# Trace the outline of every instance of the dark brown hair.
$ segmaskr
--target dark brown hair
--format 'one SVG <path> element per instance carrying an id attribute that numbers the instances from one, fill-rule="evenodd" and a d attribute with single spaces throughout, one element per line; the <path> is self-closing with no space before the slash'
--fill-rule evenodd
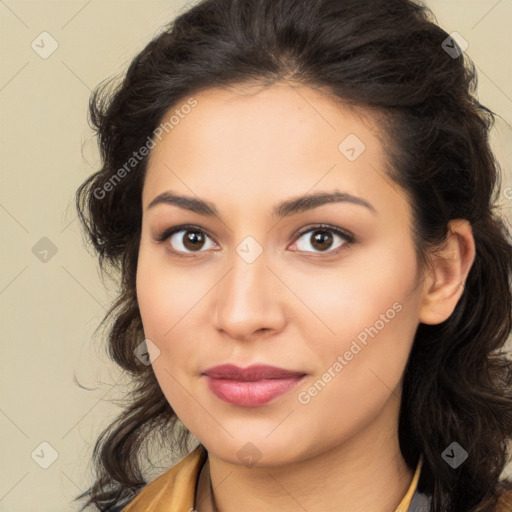
<path id="1" fill-rule="evenodd" d="M 101 268 L 114 270 L 121 280 L 121 294 L 102 322 L 111 319 L 107 348 L 112 358 L 133 380 L 134 388 L 121 415 L 99 437 L 94 452 L 98 480 L 80 498 L 104 511 L 121 498 L 135 494 L 145 483 L 141 459 L 143 443 L 159 434 L 161 443 L 169 443 L 176 432 L 178 447 L 184 447 L 187 433 L 175 428 L 177 419 L 156 381 L 152 368 L 141 363 L 133 351 L 144 338 L 135 284 L 142 215 L 141 200 L 147 157 L 141 158 L 120 177 L 119 170 L 152 136 L 169 109 L 204 89 L 250 84 L 271 85 L 281 79 L 327 91 L 343 103 L 379 112 L 394 181 L 404 189 L 413 208 L 414 236 L 419 261 L 424 264 L 445 239 L 449 220 L 463 217 L 471 223 L 477 252 L 461 298 L 451 316 L 439 325 L 419 324 L 405 372 L 399 427 L 400 448 L 407 464 L 413 469 L 420 454 L 424 454 L 424 473 L 433 496 L 431 512 L 494 512 L 500 496 L 512 483 L 499 480 L 508 459 L 507 444 L 512 436 L 512 365 L 502 350 L 512 327 L 512 247 L 508 233 L 496 210 L 500 181 L 499 169 L 489 146 L 489 132 L 495 116 L 475 98 L 476 76 L 473 65 L 425 7 L 408 0 L 203 0 L 176 18 L 135 57 L 121 83 L 104 82 L 92 93 L 89 116 L 99 138 L 102 166 L 79 187 L 76 197 L 78 212 L 88 238 L 98 255 Z M 440 455 L 454 441 L 468 452 L 468 460 L 453 470 Z"/>

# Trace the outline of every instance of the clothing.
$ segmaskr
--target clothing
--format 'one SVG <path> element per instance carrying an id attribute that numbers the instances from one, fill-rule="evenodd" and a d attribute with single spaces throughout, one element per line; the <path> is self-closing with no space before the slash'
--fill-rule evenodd
<path id="1" fill-rule="evenodd" d="M 109 509 L 109 512 L 191 512 L 195 511 L 195 495 L 200 472 L 207 458 L 207 453 L 203 446 L 199 445 L 192 452 L 163 474 L 152 482 L 146 485 L 133 500 L 122 508 L 118 507 Z M 431 497 L 418 491 L 418 482 L 420 477 L 422 462 L 422 458 L 420 458 L 408 490 L 394 512 L 428 512 L 430 505 Z"/>

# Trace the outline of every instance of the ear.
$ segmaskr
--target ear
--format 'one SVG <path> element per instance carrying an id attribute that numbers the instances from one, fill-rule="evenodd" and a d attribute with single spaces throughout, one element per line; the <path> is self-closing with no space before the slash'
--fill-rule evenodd
<path id="1" fill-rule="evenodd" d="M 456 219 L 449 222 L 447 237 L 445 243 L 432 257 L 431 266 L 425 278 L 419 312 L 419 321 L 425 324 L 438 324 L 446 320 L 453 312 L 464 290 L 464 286 L 471 267 L 475 258 L 475 245 L 470 222 L 464 219 Z"/>

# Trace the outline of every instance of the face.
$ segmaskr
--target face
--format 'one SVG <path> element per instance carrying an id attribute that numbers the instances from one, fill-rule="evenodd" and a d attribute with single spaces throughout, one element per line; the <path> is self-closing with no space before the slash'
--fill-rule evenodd
<path id="1" fill-rule="evenodd" d="M 154 372 L 166 398 L 183 423 L 209 451 L 233 463 L 241 463 L 245 449 L 268 465 L 302 460 L 345 443 L 374 422 L 391 403 L 397 416 L 402 376 L 417 326 L 421 290 L 411 228 L 411 210 L 404 192 L 386 176 L 387 164 L 375 117 L 367 113 L 364 117 L 337 104 L 328 96 L 308 88 L 279 83 L 270 87 L 232 90 L 211 89 L 194 96 L 193 108 L 173 107 L 168 117 L 177 110 L 183 114 L 157 139 L 150 155 L 143 191 L 143 218 L 137 274 L 137 294 L 146 339 L 151 340 Z M 208 369 L 225 363 L 244 368 L 254 365 L 270 365 L 293 373 L 246 374 L 244 383 L 240 375 L 215 375 Z M 208 203 L 191 209 L 176 195 Z M 316 196 L 317 201 L 295 201 L 303 195 Z"/>

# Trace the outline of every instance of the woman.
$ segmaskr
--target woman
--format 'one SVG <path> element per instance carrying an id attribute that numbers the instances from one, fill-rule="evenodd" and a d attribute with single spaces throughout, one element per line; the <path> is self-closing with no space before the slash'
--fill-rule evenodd
<path id="1" fill-rule="evenodd" d="M 456 42 L 434 22 L 430 11 L 408 0 L 203 0 L 176 19 L 134 59 L 123 82 L 113 90 L 98 88 L 91 99 L 91 118 L 99 136 L 103 166 L 77 192 L 78 212 L 103 266 L 119 270 L 122 292 L 107 317 L 113 320 L 108 343 L 112 358 L 133 377 L 135 388 L 123 413 L 102 435 L 94 449 L 99 479 L 83 496 L 100 510 L 149 511 L 264 511 L 285 510 L 484 512 L 512 510 L 511 482 L 499 480 L 508 459 L 506 444 L 512 436 L 512 367 L 502 350 L 511 328 L 512 247 L 505 227 L 493 209 L 500 178 L 487 138 L 494 116 L 473 97 L 476 81 L 473 67 Z M 157 438 L 157 450 L 184 457 L 148 485 L 142 466 L 142 454 Z M 186 454 L 191 433 L 200 445 Z"/>

